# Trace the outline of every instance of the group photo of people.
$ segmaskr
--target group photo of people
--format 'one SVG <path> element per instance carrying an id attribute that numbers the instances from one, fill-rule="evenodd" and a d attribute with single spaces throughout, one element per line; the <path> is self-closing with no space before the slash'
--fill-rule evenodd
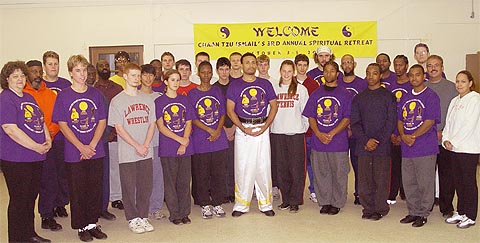
<path id="1" fill-rule="evenodd" d="M 437 205 L 445 223 L 464 229 L 474 226 L 478 212 L 477 168 L 480 153 L 480 94 L 476 92 L 473 75 L 467 70 L 459 70 L 455 77 L 445 77 L 443 57 L 431 53 L 427 44 L 419 43 L 412 47 L 415 60 L 408 60 L 406 54 L 391 55 L 381 52 L 365 67 L 358 67 L 354 56 L 348 53 L 338 58 L 329 46 L 317 46 L 313 56 L 301 54 L 281 62 L 279 70 L 270 70 L 270 56 L 235 52 L 217 59 L 213 66 L 208 52 L 197 52 L 193 61 L 175 58 L 174 53 L 164 52 L 161 57 L 144 64 L 133 63 L 126 51 L 118 51 L 114 57 L 115 73 L 107 59 L 92 64 L 82 55 L 72 55 L 62 62 L 57 51 L 45 51 L 40 60 L 10 61 L 4 64 L 0 74 L 0 125 L 1 169 L 9 195 L 6 222 L 9 242 L 50 242 L 35 225 L 36 218 L 41 220 L 41 229 L 55 232 L 72 228 L 76 233 L 68 241 L 89 241 L 109 238 L 109 228 L 100 226 L 99 219 L 108 221 L 125 220 L 124 230 L 140 234 L 156 231 L 153 221 L 162 220 L 178 225 L 202 226 L 202 222 L 190 220 L 193 213 L 202 219 L 249 217 L 255 206 L 265 217 L 300 213 L 305 204 L 317 204 L 319 215 L 330 217 L 341 213 L 347 202 L 349 185 L 353 185 L 353 204 L 358 206 L 358 220 L 378 221 L 387 216 L 399 200 L 405 201 L 407 208 L 397 224 L 408 224 L 416 228 L 424 226 Z M 59 68 L 68 69 L 69 78 L 59 77 Z M 60 224 L 57 219 L 69 217 L 70 225 Z M 356 70 L 365 69 L 365 77 L 357 77 Z M 312 59 L 315 67 L 310 70 Z M 279 78 L 270 75 L 275 72 Z"/>

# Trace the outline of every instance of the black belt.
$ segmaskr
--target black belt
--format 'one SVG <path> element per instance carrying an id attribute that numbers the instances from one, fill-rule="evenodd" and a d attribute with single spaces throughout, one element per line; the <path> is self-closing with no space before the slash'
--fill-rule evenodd
<path id="1" fill-rule="evenodd" d="M 251 118 L 245 118 L 239 117 L 240 122 L 248 124 L 252 124 L 254 125 L 264 123 L 267 119 L 268 117 Z"/>

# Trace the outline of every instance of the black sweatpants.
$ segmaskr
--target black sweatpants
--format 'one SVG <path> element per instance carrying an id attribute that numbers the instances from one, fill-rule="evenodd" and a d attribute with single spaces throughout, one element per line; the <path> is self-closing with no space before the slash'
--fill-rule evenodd
<path id="1" fill-rule="evenodd" d="M 226 195 L 225 180 L 226 169 L 225 164 L 227 156 L 227 150 L 221 150 L 219 151 L 196 154 L 192 156 L 192 167 L 195 174 L 191 176 L 196 185 L 197 203 L 201 206 L 211 205 L 216 206 L 221 205 Z"/>

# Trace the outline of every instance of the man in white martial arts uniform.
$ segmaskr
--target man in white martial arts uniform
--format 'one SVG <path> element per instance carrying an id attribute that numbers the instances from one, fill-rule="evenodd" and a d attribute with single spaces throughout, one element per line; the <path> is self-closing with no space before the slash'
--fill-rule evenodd
<path id="1" fill-rule="evenodd" d="M 257 65 L 256 56 L 251 53 L 245 53 L 241 59 L 243 74 L 242 78 L 231 84 L 227 91 L 227 113 L 233 123 L 237 126 L 236 130 L 234 156 L 235 178 L 235 203 L 232 215 L 234 217 L 238 217 L 249 211 L 250 203 L 254 186 L 260 211 L 267 216 L 274 216 L 272 201 L 271 160 L 269 133 L 269 128 L 278 110 L 275 92 L 272 85 L 268 80 L 261 78 L 255 76 Z"/>

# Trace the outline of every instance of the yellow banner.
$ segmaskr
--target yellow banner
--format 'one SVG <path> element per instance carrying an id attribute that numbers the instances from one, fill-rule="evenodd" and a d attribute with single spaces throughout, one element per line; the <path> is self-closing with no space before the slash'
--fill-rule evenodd
<path id="1" fill-rule="evenodd" d="M 375 20 L 368 22 L 282 22 L 260 23 L 234 24 L 194 24 L 194 49 L 195 53 L 203 51 L 208 52 L 212 60 L 223 56 L 228 57 L 233 52 L 241 52 L 239 53 L 251 52 L 256 55 L 265 54 L 272 58 L 292 58 L 299 54 L 313 55 L 317 47 L 323 45 L 329 46 L 337 57 L 341 57 L 345 54 L 351 54 L 355 57 L 375 57 L 377 54 L 377 24 Z"/>

